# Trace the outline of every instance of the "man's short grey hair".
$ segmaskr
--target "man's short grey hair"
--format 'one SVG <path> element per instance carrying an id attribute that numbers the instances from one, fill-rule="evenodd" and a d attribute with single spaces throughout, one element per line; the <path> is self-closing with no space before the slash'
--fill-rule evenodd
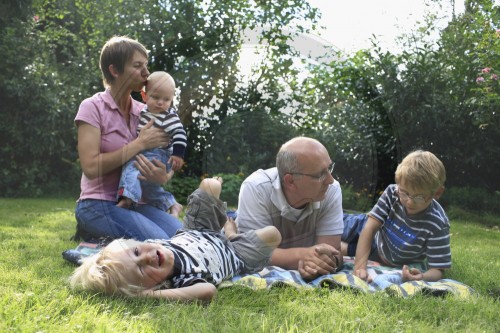
<path id="1" fill-rule="evenodd" d="M 299 165 L 297 156 L 295 152 L 284 150 L 280 150 L 277 155 L 276 160 L 276 165 L 279 175 L 280 181 L 283 181 L 284 175 L 290 173 L 299 172 Z"/>

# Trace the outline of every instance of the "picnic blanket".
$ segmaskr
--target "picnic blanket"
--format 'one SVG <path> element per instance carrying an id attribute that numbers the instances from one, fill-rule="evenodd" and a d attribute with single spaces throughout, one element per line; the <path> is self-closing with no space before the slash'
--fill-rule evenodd
<path id="1" fill-rule="evenodd" d="M 414 281 L 403 283 L 401 277 L 401 268 L 383 266 L 373 261 L 368 261 L 368 273 L 374 281 L 368 283 L 353 275 L 354 257 L 344 257 L 344 264 L 341 270 L 334 274 L 322 275 L 311 281 L 304 281 L 297 270 L 287 270 L 274 266 L 268 266 L 258 273 L 239 275 L 225 281 L 217 287 L 220 289 L 235 286 L 244 286 L 254 290 L 288 286 L 298 288 L 342 288 L 367 293 L 385 292 L 390 295 L 406 298 L 419 294 L 435 296 L 443 296 L 448 294 L 463 298 L 469 297 L 475 293 L 471 287 L 457 281 L 449 279 L 443 279 L 436 282 Z M 81 242 L 75 249 L 70 249 L 62 252 L 63 259 L 80 266 L 83 258 L 98 252 L 105 244 Z M 413 264 L 409 266 L 423 271 L 427 270 L 424 264 Z"/>
<path id="2" fill-rule="evenodd" d="M 84 258 L 88 256 L 99 252 L 106 244 L 105 242 L 100 243 L 82 242 L 74 249 L 69 249 L 62 252 L 62 257 L 66 260 L 76 265 L 81 265 Z"/>
<path id="3" fill-rule="evenodd" d="M 274 266 L 269 266 L 258 273 L 235 276 L 230 280 L 224 281 L 218 288 L 225 288 L 237 285 L 247 287 L 256 290 L 277 287 L 289 286 L 299 288 L 311 288 L 324 287 L 332 289 L 338 288 L 349 289 L 365 293 L 370 293 L 383 292 L 393 296 L 407 298 L 418 294 L 436 296 L 443 296 L 447 294 L 453 295 L 460 298 L 468 298 L 476 292 L 470 287 L 457 281 L 449 279 L 443 279 L 436 282 L 417 281 L 403 282 L 401 276 L 401 268 L 389 267 L 383 266 L 376 262 L 369 261 L 368 266 L 368 274 L 372 277 L 373 281 L 368 283 L 352 274 L 354 265 L 354 258 L 350 257 L 344 257 L 344 264 L 341 270 L 334 274 L 322 275 L 311 281 L 304 281 L 297 270 L 287 270 Z M 414 264 L 409 266 L 425 271 L 425 265 Z"/>

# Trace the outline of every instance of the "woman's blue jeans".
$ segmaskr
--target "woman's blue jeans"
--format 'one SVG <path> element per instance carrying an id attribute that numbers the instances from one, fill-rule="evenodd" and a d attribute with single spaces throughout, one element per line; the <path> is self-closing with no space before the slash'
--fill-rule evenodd
<path id="1" fill-rule="evenodd" d="M 181 221 L 166 212 L 152 206 L 146 204 L 138 205 L 132 209 L 126 209 L 117 207 L 115 202 L 92 199 L 86 199 L 78 202 L 75 210 L 75 214 L 79 228 L 85 233 L 84 240 L 90 240 L 85 238 L 93 238 L 97 239 L 102 238 L 132 238 L 137 240 L 154 239 L 168 239 L 174 235 L 176 231 L 182 227 Z"/>

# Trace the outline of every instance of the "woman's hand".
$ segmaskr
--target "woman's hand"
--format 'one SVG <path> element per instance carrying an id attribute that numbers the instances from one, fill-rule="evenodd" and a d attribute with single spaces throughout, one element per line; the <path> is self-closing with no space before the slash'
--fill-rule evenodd
<path id="1" fill-rule="evenodd" d="M 170 137 L 162 130 L 153 126 L 155 120 L 151 120 L 149 123 L 142 128 L 137 138 L 137 140 L 143 145 L 143 150 L 162 147 L 166 147 L 170 142 Z"/>
<path id="2" fill-rule="evenodd" d="M 151 163 L 143 154 L 138 154 L 136 158 L 135 165 L 140 172 L 139 179 L 158 184 L 162 185 L 168 182 L 172 177 L 174 173 L 173 170 L 167 173 L 166 169 L 166 165 L 160 161 L 155 159 Z"/>

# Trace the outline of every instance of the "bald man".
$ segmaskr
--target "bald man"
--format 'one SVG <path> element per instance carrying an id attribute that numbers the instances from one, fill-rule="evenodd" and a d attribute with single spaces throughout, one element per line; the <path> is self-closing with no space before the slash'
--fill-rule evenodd
<path id="1" fill-rule="evenodd" d="M 332 176 L 334 164 L 330 158 L 327 149 L 317 140 L 306 137 L 295 137 L 281 146 L 276 158 L 276 167 L 265 170 L 260 169 L 251 174 L 242 184 L 239 195 L 237 223 L 240 232 L 259 229 L 268 226 L 276 226 L 282 235 L 282 242 L 272 255 L 271 264 L 286 269 L 298 270 L 304 279 L 312 279 L 318 276 L 335 272 L 343 263 L 340 248 L 343 226 L 342 197 L 340 185 Z"/>

